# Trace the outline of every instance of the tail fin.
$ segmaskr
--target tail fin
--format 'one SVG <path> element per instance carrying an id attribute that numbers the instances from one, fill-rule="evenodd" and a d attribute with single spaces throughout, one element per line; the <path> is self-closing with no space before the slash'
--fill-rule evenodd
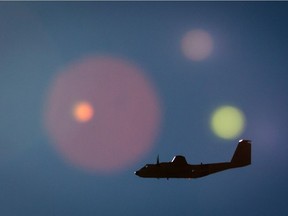
<path id="1" fill-rule="evenodd" d="M 233 166 L 238 167 L 246 166 L 251 164 L 251 141 L 249 140 L 240 140 L 234 154 L 232 158 L 231 163 Z"/>

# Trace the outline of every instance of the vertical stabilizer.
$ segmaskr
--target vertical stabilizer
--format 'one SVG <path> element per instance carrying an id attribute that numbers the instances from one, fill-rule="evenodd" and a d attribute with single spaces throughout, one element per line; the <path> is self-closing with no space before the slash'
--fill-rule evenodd
<path id="1" fill-rule="evenodd" d="M 249 140 L 240 140 L 233 156 L 231 162 L 232 165 L 236 167 L 246 166 L 250 164 L 251 164 L 251 141 Z"/>

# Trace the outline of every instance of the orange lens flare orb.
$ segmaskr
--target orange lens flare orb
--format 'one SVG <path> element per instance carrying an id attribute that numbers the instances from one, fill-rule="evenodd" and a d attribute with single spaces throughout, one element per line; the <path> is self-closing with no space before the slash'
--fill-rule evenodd
<path id="1" fill-rule="evenodd" d="M 81 122 L 87 122 L 91 120 L 94 114 L 94 112 L 93 108 L 90 103 L 86 102 L 80 102 L 75 105 L 73 111 L 73 115 L 76 121 Z"/>

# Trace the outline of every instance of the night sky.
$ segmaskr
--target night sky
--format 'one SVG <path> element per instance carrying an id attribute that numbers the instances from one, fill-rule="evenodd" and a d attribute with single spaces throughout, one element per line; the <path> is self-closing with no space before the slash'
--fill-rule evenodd
<path id="1" fill-rule="evenodd" d="M 144 215 L 230 215 L 287 215 L 288 171 L 288 60 L 288 2 L 0 2 L 0 216 L 40 216 Z M 149 163 L 155 163 L 159 153 L 161 162 L 171 160 L 174 155 L 184 155 L 187 161 L 192 164 L 230 161 L 239 139 L 252 139 L 252 165 L 242 168 L 229 170 L 198 179 L 145 179 L 134 175 L 134 171 Z M 223 137 L 212 129 L 211 122 L 216 111 L 223 106 L 233 107 L 239 112 L 240 120 L 225 112 L 217 127 L 222 127 L 225 118 L 230 124 L 225 132 L 239 123 L 239 128 L 230 137 Z"/>

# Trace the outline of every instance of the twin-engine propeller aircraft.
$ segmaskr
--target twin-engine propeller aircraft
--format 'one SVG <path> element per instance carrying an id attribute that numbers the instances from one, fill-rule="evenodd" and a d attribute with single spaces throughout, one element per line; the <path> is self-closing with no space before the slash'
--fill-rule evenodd
<path id="1" fill-rule="evenodd" d="M 141 177 L 148 178 L 197 178 L 209 175 L 218 172 L 234 168 L 243 167 L 251 164 L 251 140 L 240 140 L 232 158 L 230 162 L 226 162 L 206 164 L 200 164 L 196 165 L 188 164 L 184 156 L 178 155 L 173 158 L 171 162 L 159 162 L 159 155 L 157 158 L 157 164 L 147 164 L 142 168 L 135 172 L 136 175 Z"/>

